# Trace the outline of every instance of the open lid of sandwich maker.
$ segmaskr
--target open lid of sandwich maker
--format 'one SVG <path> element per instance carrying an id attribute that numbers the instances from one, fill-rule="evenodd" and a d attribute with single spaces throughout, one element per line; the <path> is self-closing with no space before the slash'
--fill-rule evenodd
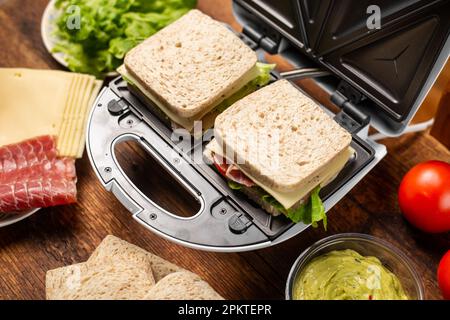
<path id="1" fill-rule="evenodd" d="M 339 123 L 352 134 L 353 140 L 351 146 L 356 152 L 335 179 L 319 192 L 327 211 L 343 198 L 386 154 L 386 147 L 367 138 L 368 126 L 372 125 L 384 134 L 400 135 L 414 114 L 443 67 L 449 55 L 450 0 L 430 1 L 411 0 L 395 1 L 379 0 L 364 1 L 302 0 L 233 0 L 234 13 L 243 26 L 243 32 L 238 34 L 256 52 L 279 53 L 294 65 L 295 70 L 283 73 L 272 72 L 272 81 L 282 78 L 290 80 L 309 77 L 330 94 L 331 99 L 341 110 L 335 115 L 326 110 Z M 302 223 L 294 224 L 283 216 L 273 217 L 243 195 L 229 188 L 224 178 L 205 162 L 197 161 L 204 145 L 213 137 L 213 132 L 207 133 L 200 139 L 178 134 L 151 108 L 152 102 L 143 98 L 119 76 L 101 91 L 90 113 L 87 129 L 87 150 L 93 168 L 104 187 L 114 194 L 140 224 L 163 237 L 185 246 L 203 250 L 229 252 L 245 251 L 272 246 L 288 239 L 309 227 Z M 135 142 L 159 164 L 158 168 L 141 164 L 144 170 L 152 172 L 165 170 L 173 180 L 193 197 L 199 205 L 198 212 L 190 217 L 181 217 L 160 206 L 128 177 L 118 160 L 117 145 L 131 141 Z M 369 30 L 366 26 L 369 5 L 378 5 L 381 15 L 381 29 Z M 149 188 L 159 189 L 158 182 Z M 131 155 L 127 155 L 127 161 L 134 161 Z"/>
<path id="2" fill-rule="evenodd" d="M 339 106 L 345 101 L 350 102 L 351 106 L 369 116 L 371 125 L 384 134 L 393 136 L 401 134 L 412 118 L 425 98 L 448 59 L 450 51 L 450 0 L 362 0 L 358 1 L 312 0 L 234 0 L 235 15 L 244 27 L 243 32 L 271 53 L 281 53 L 290 57 L 293 64 L 301 67 L 313 62 L 334 74 L 338 80 L 316 79 L 331 95 L 334 102 Z"/>

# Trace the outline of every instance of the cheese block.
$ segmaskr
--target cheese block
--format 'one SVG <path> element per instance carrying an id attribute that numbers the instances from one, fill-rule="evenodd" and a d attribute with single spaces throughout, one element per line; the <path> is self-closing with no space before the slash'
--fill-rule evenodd
<path id="1" fill-rule="evenodd" d="M 315 187 L 319 185 L 323 187 L 333 179 L 343 168 L 347 162 L 355 152 L 351 147 L 349 147 L 339 154 L 333 161 L 329 163 L 323 171 L 319 173 L 315 179 L 309 181 L 297 190 L 289 192 L 281 192 L 273 189 L 263 184 L 245 171 L 241 169 L 239 169 L 257 185 L 271 195 L 287 209 L 291 208 L 296 203 L 307 196 Z M 207 147 L 207 151 L 215 153 L 224 158 L 222 150 L 217 142 L 214 139 Z"/>
<path id="2" fill-rule="evenodd" d="M 47 135 L 57 136 L 57 146 L 60 156 L 79 158 L 83 153 L 85 142 L 85 127 L 89 110 L 100 90 L 102 82 L 96 80 L 93 76 L 60 71 L 7 68 L 0 68 L 0 91 L 3 101 L 0 111 L 0 146 L 15 143 L 38 136 Z"/>

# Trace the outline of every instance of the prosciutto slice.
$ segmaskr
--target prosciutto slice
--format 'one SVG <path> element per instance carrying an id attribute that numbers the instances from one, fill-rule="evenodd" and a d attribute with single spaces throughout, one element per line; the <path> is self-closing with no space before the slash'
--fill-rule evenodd
<path id="1" fill-rule="evenodd" d="M 42 208 L 73 203 L 76 202 L 76 182 L 65 179 L 37 179 L 21 182 L 17 182 L 9 184 L 4 184 L 0 185 L 0 212 L 7 213 L 16 212 L 34 208 Z"/>
<path id="2" fill-rule="evenodd" d="M 213 155 L 214 164 L 220 173 L 230 180 L 247 187 L 251 187 L 256 184 L 248 177 L 234 164 L 228 164 L 226 160 L 222 157 L 216 154 Z"/>
<path id="3" fill-rule="evenodd" d="M 51 161 L 57 158 L 56 139 L 51 136 L 44 136 L 35 138 L 15 144 L 0 147 L 0 174 L 1 174 L 30 167 L 34 165 L 42 163 L 44 161 Z"/>
<path id="4" fill-rule="evenodd" d="M 59 158 L 55 138 L 51 136 L 43 136 L 11 145 L 5 146 L 0 148 L 0 213 L 11 213 L 36 208 L 40 208 L 68 204 L 76 202 L 76 177 L 75 160 L 70 158 Z"/>
<path id="5" fill-rule="evenodd" d="M 0 184 L 6 184 L 10 183 L 30 180 L 43 179 L 64 179 L 75 180 L 76 178 L 75 160 L 70 158 L 58 158 L 51 161 L 45 160 L 40 163 L 27 167 L 22 168 L 17 170 L 10 171 L 6 173 L 0 174 Z"/>

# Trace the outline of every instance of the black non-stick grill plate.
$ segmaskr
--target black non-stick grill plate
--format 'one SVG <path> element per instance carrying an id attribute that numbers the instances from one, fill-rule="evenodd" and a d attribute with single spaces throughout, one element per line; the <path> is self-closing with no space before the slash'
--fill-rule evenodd
<path id="1" fill-rule="evenodd" d="M 342 0 L 235 0 L 238 15 L 244 17 L 246 22 L 266 30 L 266 34 L 276 39 L 282 36 L 293 46 L 301 52 L 330 70 L 336 75 L 356 88 L 368 98 L 364 101 L 365 109 L 379 110 L 374 112 L 384 113 L 393 121 L 401 122 L 410 115 L 415 102 L 437 59 L 448 37 L 450 28 L 450 0 L 433 1 L 427 0 L 362 0 L 358 1 Z M 379 6 L 381 15 L 381 29 L 368 29 L 367 22 L 373 12 L 367 9 L 372 5 Z"/>

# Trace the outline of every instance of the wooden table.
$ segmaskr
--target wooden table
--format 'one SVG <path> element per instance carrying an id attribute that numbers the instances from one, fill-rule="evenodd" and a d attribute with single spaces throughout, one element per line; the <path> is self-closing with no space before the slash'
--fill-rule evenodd
<path id="1" fill-rule="evenodd" d="M 430 159 L 450 160 L 450 153 L 428 134 L 409 134 L 399 139 L 385 140 L 390 153 L 363 181 L 329 212 L 329 229 L 326 233 L 321 228 L 308 230 L 279 246 L 253 252 L 234 254 L 222 254 L 203 252 L 185 248 L 162 239 L 140 226 L 111 194 L 103 189 L 93 172 L 86 155 L 77 163 L 79 198 L 77 205 L 42 210 L 30 218 L 11 226 L 0 229 L 0 299 L 41 299 L 45 297 L 44 284 L 46 270 L 87 260 L 94 249 L 106 235 L 113 234 L 197 273 L 210 283 L 220 294 L 229 299 L 283 299 L 286 277 L 292 264 L 302 251 L 314 242 L 329 235 L 346 232 L 359 232 L 381 237 L 403 250 L 414 263 L 421 275 L 428 299 L 441 299 L 435 277 L 437 265 L 442 254 L 450 248 L 450 234 L 436 236 L 426 235 L 411 228 L 401 216 L 396 199 L 396 191 L 402 176 L 413 164 Z M 60 68 L 45 50 L 40 37 L 40 19 L 47 0 L 0 0 L 0 67 Z M 200 1 L 200 8 L 225 22 L 230 20 L 229 1 L 206 1 Z M 179 201 L 164 195 L 169 183 L 161 183 L 153 190 L 161 202 Z M 321 94 L 317 90 L 308 86 L 312 94 Z M 180 208 L 185 204 L 176 202 Z"/>

